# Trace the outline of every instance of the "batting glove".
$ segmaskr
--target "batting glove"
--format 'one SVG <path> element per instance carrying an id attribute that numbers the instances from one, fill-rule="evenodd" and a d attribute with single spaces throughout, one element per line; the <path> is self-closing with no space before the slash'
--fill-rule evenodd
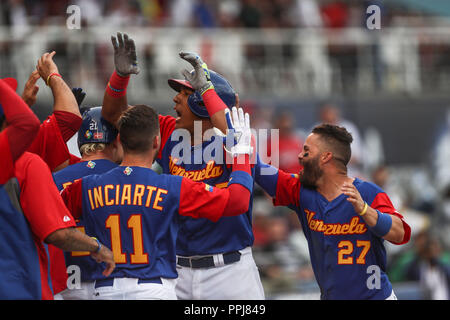
<path id="1" fill-rule="evenodd" d="M 185 78 L 192 86 L 192 87 L 202 95 L 209 89 L 215 89 L 211 81 L 210 74 L 206 63 L 202 60 L 200 56 L 194 53 L 184 52 L 180 52 L 179 54 L 181 58 L 189 62 L 194 68 L 193 72 L 189 72 L 189 71 L 185 69 L 181 72 Z"/>
<path id="2" fill-rule="evenodd" d="M 248 113 L 244 113 L 243 108 L 232 107 L 231 117 L 226 112 L 227 122 L 230 129 L 228 130 L 227 135 L 234 134 L 235 143 L 228 152 L 234 157 L 245 154 L 252 155 L 253 151 L 253 148 L 251 143 L 252 137 L 250 125 L 250 118 Z"/>
<path id="3" fill-rule="evenodd" d="M 72 88 L 72 92 L 74 95 L 77 101 L 78 106 L 81 107 L 81 105 L 86 95 L 82 88 Z"/>
<path id="4" fill-rule="evenodd" d="M 111 35 L 111 39 L 114 50 L 114 62 L 116 71 L 120 76 L 125 77 L 131 74 L 138 74 L 140 71 L 137 65 L 136 47 L 133 39 L 129 38 L 127 34 L 122 34 L 118 31 L 117 38 Z"/>

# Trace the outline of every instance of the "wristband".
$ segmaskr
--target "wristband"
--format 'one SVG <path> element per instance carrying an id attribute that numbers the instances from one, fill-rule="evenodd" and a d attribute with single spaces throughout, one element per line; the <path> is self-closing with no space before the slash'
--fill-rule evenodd
<path id="1" fill-rule="evenodd" d="M 129 75 L 124 77 L 125 76 L 118 75 L 116 71 L 114 71 L 109 80 L 107 85 L 106 92 L 111 96 L 116 98 L 125 96 L 130 77 Z"/>
<path id="2" fill-rule="evenodd" d="M 375 226 L 369 228 L 374 234 L 380 237 L 382 237 L 386 235 L 390 230 L 392 225 L 392 217 L 388 214 L 382 213 L 378 210 L 376 210 L 378 215 L 378 217 L 377 222 Z"/>
<path id="3" fill-rule="evenodd" d="M 49 82 L 52 76 L 57 76 L 61 78 L 63 77 L 59 74 L 57 73 L 53 73 L 49 74 L 49 75 L 46 80 L 46 85 L 49 86 Z"/>
<path id="4" fill-rule="evenodd" d="M 93 252 L 97 253 L 101 250 L 102 246 L 102 245 L 99 240 L 95 237 L 90 237 L 93 239 L 98 243 L 98 247 L 96 251 Z"/>
<path id="5" fill-rule="evenodd" d="M 367 202 L 364 202 L 364 205 L 363 210 L 358 214 L 361 216 L 365 215 L 367 211 L 368 207 L 368 206 Z"/>
<path id="6" fill-rule="evenodd" d="M 215 90 L 206 90 L 202 95 L 202 99 L 209 115 L 210 117 L 216 113 L 216 112 L 228 109 L 227 105 L 222 101 Z M 211 88 L 214 89 L 214 87 Z"/>

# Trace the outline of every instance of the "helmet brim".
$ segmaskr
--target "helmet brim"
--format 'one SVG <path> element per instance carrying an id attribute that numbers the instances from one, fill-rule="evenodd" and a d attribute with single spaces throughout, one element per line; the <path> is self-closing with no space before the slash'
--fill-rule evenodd
<path id="1" fill-rule="evenodd" d="M 174 90 L 178 92 L 180 92 L 182 88 L 183 87 L 188 88 L 195 91 L 195 90 L 192 86 L 187 80 L 175 79 L 169 79 L 168 82 L 169 86 Z"/>

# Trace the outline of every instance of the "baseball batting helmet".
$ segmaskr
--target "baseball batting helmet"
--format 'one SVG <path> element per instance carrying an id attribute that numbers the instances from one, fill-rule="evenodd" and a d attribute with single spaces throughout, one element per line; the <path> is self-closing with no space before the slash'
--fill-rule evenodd
<path id="1" fill-rule="evenodd" d="M 107 121 L 101 116 L 102 107 L 100 106 L 90 108 L 83 112 L 82 119 L 82 123 L 80 128 L 78 132 L 78 140 L 77 140 L 79 149 L 83 144 L 92 143 L 102 143 L 107 144 L 113 142 L 116 137 L 117 137 L 118 131 L 112 124 Z"/>
<path id="2" fill-rule="evenodd" d="M 235 106 L 236 100 L 235 92 L 230 83 L 221 75 L 213 70 L 209 70 L 210 74 L 211 81 L 214 86 L 215 90 L 224 103 L 230 108 Z M 196 115 L 203 118 L 210 118 L 201 96 L 199 92 L 196 91 L 188 97 L 188 105 L 191 111 Z M 189 82 L 185 80 L 175 79 L 169 79 L 168 83 L 171 88 L 179 92 L 183 86 L 195 90 Z"/>

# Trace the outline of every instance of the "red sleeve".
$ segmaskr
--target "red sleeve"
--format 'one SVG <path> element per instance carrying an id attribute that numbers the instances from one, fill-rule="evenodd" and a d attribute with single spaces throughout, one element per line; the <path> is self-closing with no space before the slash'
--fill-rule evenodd
<path id="1" fill-rule="evenodd" d="M 51 115 L 42 123 L 37 136 L 34 140 L 28 151 L 39 155 L 49 167 L 51 171 L 52 171 L 64 162 L 70 158 L 70 154 L 67 145 L 62 137 L 61 132 L 56 120 L 55 115 Z"/>
<path id="2" fill-rule="evenodd" d="M 1 133 L 0 134 L 0 149 L 2 156 L 1 154 L 0 161 L 0 167 L 2 168 L 0 171 L 0 184 L 3 184 L 7 182 L 14 174 L 14 164 L 12 156 L 10 150 L 10 146 L 8 140 L 8 138 L 5 131 Z"/>
<path id="3" fill-rule="evenodd" d="M 235 216 L 247 212 L 249 208 L 250 198 L 250 191 L 242 185 L 238 184 L 232 184 L 225 189 L 229 192 L 229 198 L 226 206 L 223 212 L 222 216 Z"/>
<path id="4" fill-rule="evenodd" d="M 69 163 L 69 165 L 75 164 L 80 162 L 81 161 L 81 157 L 80 159 L 79 157 L 72 154 L 70 154 Z"/>
<path id="5" fill-rule="evenodd" d="M 229 199 L 229 194 L 228 189 L 221 189 L 202 183 L 195 182 L 183 177 L 181 187 L 180 194 L 179 215 L 188 216 L 195 218 L 207 218 L 215 222 L 221 217 Z"/>
<path id="6" fill-rule="evenodd" d="M 202 99 L 204 103 L 209 115 L 211 116 L 215 114 L 217 112 L 226 109 L 227 107 L 223 101 L 220 98 L 215 90 L 208 90 L 202 95 Z"/>
<path id="7" fill-rule="evenodd" d="M 66 111 L 54 111 L 53 114 L 54 115 L 62 136 L 63 140 L 67 143 L 68 140 L 73 137 L 80 127 L 82 123 L 82 118 L 74 113 Z"/>
<path id="8" fill-rule="evenodd" d="M 80 179 L 75 181 L 64 189 L 61 193 L 62 198 L 66 206 L 72 215 L 75 219 L 79 219 L 82 214 L 82 179 Z"/>
<path id="9" fill-rule="evenodd" d="M 404 231 L 404 235 L 403 239 L 400 243 L 396 243 L 392 242 L 394 244 L 400 245 L 409 242 L 411 235 L 411 229 L 409 225 L 405 222 L 403 217 L 394 207 L 390 199 L 386 193 L 378 193 L 370 205 L 371 208 L 378 210 L 383 213 L 387 213 L 396 216 L 401 219 L 403 225 Z"/>
<path id="10" fill-rule="evenodd" d="M 290 174 L 283 171 L 279 169 L 278 174 L 275 199 L 274 197 L 273 202 L 274 206 L 288 206 L 290 205 L 298 207 L 299 205 L 299 194 L 301 185 L 298 174 Z"/>
<path id="11" fill-rule="evenodd" d="M 33 233 L 42 241 L 50 234 L 59 229 L 76 226 L 74 219 L 66 207 L 52 178 L 52 176 L 47 165 L 37 156 L 26 152 L 18 161 L 16 167 L 16 177 L 18 178 L 21 188 L 20 202 L 25 216 L 29 222 Z"/>
<path id="12" fill-rule="evenodd" d="M 175 124 L 176 121 L 174 117 L 170 116 L 163 116 L 159 115 L 159 120 L 161 139 L 161 146 L 159 152 L 157 156 L 158 159 L 161 159 L 162 153 L 163 147 L 164 149 L 165 144 L 174 130 Z"/>
<path id="13" fill-rule="evenodd" d="M 8 126 L 4 131 L 7 136 L 9 143 L 9 152 L 13 161 L 17 160 L 27 149 L 30 145 L 32 140 L 36 135 L 39 129 L 39 120 L 28 106 L 19 95 L 15 92 L 15 88 L 10 87 L 7 81 L 0 79 L 0 114 L 4 114 Z M 11 81 L 17 85 L 17 81 L 9 77 Z"/>

